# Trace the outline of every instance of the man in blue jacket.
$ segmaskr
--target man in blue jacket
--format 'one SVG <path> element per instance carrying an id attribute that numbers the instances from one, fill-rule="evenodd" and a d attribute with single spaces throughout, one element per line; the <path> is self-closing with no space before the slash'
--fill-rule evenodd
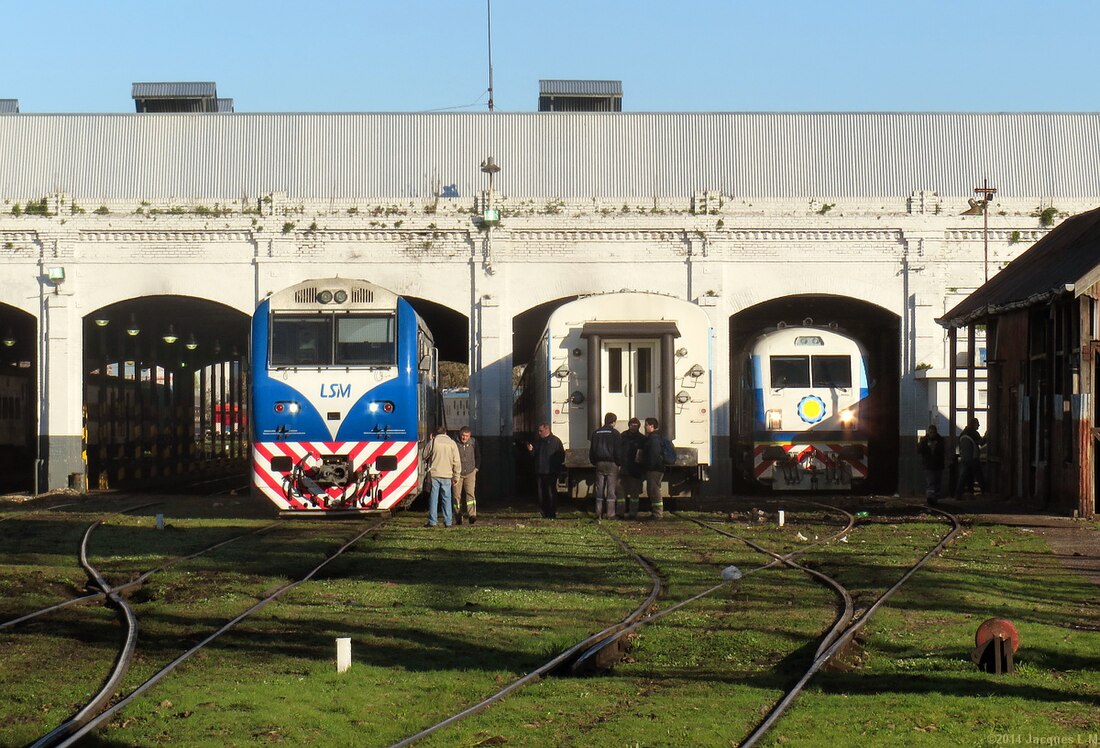
<path id="1" fill-rule="evenodd" d="M 596 474 L 595 490 L 596 498 L 596 519 L 603 517 L 614 519 L 616 515 L 616 490 L 622 458 L 621 435 L 614 427 L 618 416 L 610 412 L 604 415 L 603 426 L 595 430 L 590 438 L 589 460 L 595 468 Z"/>

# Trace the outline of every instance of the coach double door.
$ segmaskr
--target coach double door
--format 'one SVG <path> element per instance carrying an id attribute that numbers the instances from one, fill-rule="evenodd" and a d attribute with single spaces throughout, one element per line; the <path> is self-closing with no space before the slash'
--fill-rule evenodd
<path id="1" fill-rule="evenodd" d="M 616 414 L 622 423 L 633 416 L 643 420 L 648 417 L 658 417 L 659 411 L 658 394 L 660 384 L 659 379 L 658 353 L 660 349 L 660 342 L 656 340 L 602 340 L 601 361 L 601 385 L 603 409 Z"/>

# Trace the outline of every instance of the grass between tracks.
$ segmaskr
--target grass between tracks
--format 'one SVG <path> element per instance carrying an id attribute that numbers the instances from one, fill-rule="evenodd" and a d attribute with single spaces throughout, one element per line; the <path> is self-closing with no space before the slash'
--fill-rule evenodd
<path id="1" fill-rule="evenodd" d="M 551 522 L 500 512 L 451 530 L 421 528 L 419 516 L 404 515 L 365 539 L 320 574 L 223 636 L 122 712 L 88 745 L 387 745 L 470 705 L 633 609 L 649 591 L 649 578 L 590 522 L 578 516 Z M 909 582 L 865 629 L 843 668 L 820 674 L 764 741 L 764 745 L 974 744 L 1098 734 L 1100 625 L 1096 587 L 1059 568 L 1040 539 L 1019 529 L 978 526 Z M 737 745 L 806 668 L 835 611 L 835 595 L 796 570 L 758 572 L 641 630 L 628 657 L 609 676 L 547 679 L 515 693 L 501 704 L 425 740 L 424 745 Z M 131 598 L 141 625 L 138 658 L 121 689 L 123 693 L 279 585 L 297 578 L 352 535 L 357 523 L 286 524 L 160 573 Z M 93 606 L 72 608 L 0 635 L 0 745 L 29 743 L 70 715 L 99 686 L 115 648 L 119 629 L 111 612 Z M 63 598 L 83 584 L 75 557 L 80 535 L 96 514 L 76 508 L 0 522 L 0 621 Z M 92 536 L 92 560 L 116 583 L 178 555 L 266 524 L 259 512 L 228 504 L 216 511 L 193 503 L 114 519 Z M 946 531 L 937 520 L 908 523 L 882 510 L 847 538 L 798 559 L 846 583 L 860 605 L 868 605 Z M 662 608 L 719 582 L 718 571 L 733 563 L 745 571 L 766 561 L 743 544 L 673 517 L 661 523 L 605 523 L 656 565 L 668 588 Z M 787 527 L 759 521 L 755 513 L 698 516 L 781 552 L 838 529 L 836 514 L 788 512 Z M 1023 638 L 1015 675 L 998 677 L 977 673 L 968 658 L 977 624 L 994 614 L 1015 620 Z M 354 665 L 346 674 L 335 673 L 335 637 L 352 637 Z M 169 529 L 153 530 L 152 512 L 169 512 Z"/>

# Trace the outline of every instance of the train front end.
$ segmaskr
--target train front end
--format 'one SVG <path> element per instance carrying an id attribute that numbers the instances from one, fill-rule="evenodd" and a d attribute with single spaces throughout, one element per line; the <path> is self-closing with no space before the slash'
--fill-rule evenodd
<path id="1" fill-rule="evenodd" d="M 412 498 L 419 485 L 419 432 L 422 380 L 434 375 L 434 361 L 429 371 L 421 371 L 423 332 L 410 305 L 389 291 L 363 281 L 328 279 L 308 281 L 274 294 L 260 304 L 253 319 L 252 346 L 253 488 L 285 512 L 361 512 L 391 509 Z"/>
<path id="2" fill-rule="evenodd" d="M 868 394 L 865 354 L 859 342 L 835 329 L 811 327 L 787 327 L 760 337 L 753 348 L 750 361 L 754 391 L 752 474 L 756 481 L 780 491 L 850 491 L 868 477 L 867 437 L 862 425 L 862 408 Z"/>

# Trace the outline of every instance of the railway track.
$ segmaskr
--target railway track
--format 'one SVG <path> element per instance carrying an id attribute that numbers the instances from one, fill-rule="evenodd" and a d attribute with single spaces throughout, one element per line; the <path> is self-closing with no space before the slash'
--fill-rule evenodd
<path id="1" fill-rule="evenodd" d="M 86 528 L 80 543 L 79 561 L 87 576 L 90 592 L 25 614 L 0 624 L 0 631 L 14 629 L 21 624 L 73 606 L 101 601 L 116 610 L 121 624 L 121 639 L 112 668 L 99 690 L 69 718 L 31 744 L 37 748 L 72 744 L 99 726 L 107 718 L 149 688 L 178 665 L 245 618 L 310 578 L 365 535 L 379 528 L 384 522 L 373 522 L 297 581 L 284 585 L 265 595 L 261 600 L 136 688 L 127 696 L 106 708 L 117 695 L 117 690 L 135 655 L 137 644 L 138 620 L 126 597 L 144 585 L 156 574 L 188 561 L 210 553 L 249 536 L 264 534 L 285 523 L 276 522 L 224 539 L 193 552 L 169 559 L 121 584 L 111 584 L 103 572 L 89 561 L 89 549 L 94 530 L 115 517 L 160 505 L 164 501 L 154 501 L 128 507 L 100 517 Z M 219 495 L 225 491 L 225 482 L 218 481 L 219 490 L 212 495 Z"/>

